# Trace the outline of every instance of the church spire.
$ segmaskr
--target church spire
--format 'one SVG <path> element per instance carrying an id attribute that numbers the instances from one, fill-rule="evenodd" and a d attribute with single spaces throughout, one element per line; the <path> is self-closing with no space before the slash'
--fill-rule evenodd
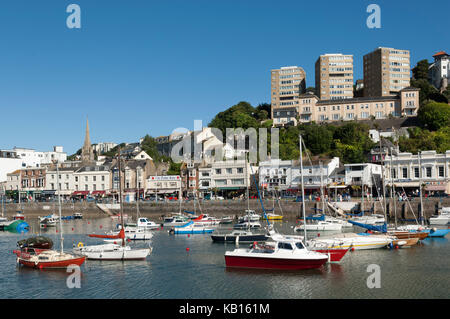
<path id="1" fill-rule="evenodd" d="M 90 147 L 91 145 L 90 139 L 89 126 L 88 117 L 86 120 L 86 131 L 85 136 L 84 147 Z"/>
<path id="2" fill-rule="evenodd" d="M 82 148 L 82 152 L 81 157 L 83 162 L 87 163 L 92 162 L 95 160 L 93 150 L 90 139 L 90 135 L 88 117 L 86 120 L 86 132 L 85 137 L 84 144 Z"/>

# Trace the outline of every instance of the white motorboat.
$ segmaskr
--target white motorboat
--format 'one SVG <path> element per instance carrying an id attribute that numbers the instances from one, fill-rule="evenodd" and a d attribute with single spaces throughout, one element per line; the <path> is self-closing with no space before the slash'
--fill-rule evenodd
<path id="1" fill-rule="evenodd" d="M 44 216 L 44 218 L 40 220 L 40 226 L 43 227 L 56 227 L 57 221 L 57 220 L 51 217 L 45 218 Z"/>
<path id="2" fill-rule="evenodd" d="M 201 214 L 200 216 L 194 219 L 191 220 L 195 222 L 194 223 L 200 224 L 206 226 L 216 226 L 220 224 L 220 219 L 210 216 L 207 214 Z"/>
<path id="3" fill-rule="evenodd" d="M 139 217 L 137 223 L 126 223 L 125 226 L 126 227 L 143 229 L 148 230 L 156 229 L 160 227 L 161 226 L 155 223 L 156 222 L 151 221 L 146 218 L 142 217 Z M 119 228 L 120 230 L 120 226 L 119 224 Z"/>
<path id="4" fill-rule="evenodd" d="M 257 222 L 244 222 L 236 224 L 232 227 L 235 229 L 258 229 L 262 227 L 261 223 Z"/>
<path id="5" fill-rule="evenodd" d="M 446 225 L 450 223 L 450 212 L 447 212 L 443 210 L 439 215 L 430 217 L 429 220 L 430 225 Z"/>
<path id="6" fill-rule="evenodd" d="M 314 239 L 314 240 L 319 243 L 325 244 L 329 247 L 338 248 L 348 248 L 356 250 L 376 249 L 385 247 L 398 238 L 392 236 L 380 235 L 348 233 L 343 233 L 327 238 L 322 237 Z"/>
<path id="7" fill-rule="evenodd" d="M 142 228 L 129 226 L 125 226 L 125 239 L 130 240 L 149 240 L 154 236 L 152 232 L 146 229 Z M 109 234 L 113 236 L 115 236 L 119 235 L 120 231 L 115 231 L 117 232 L 110 232 Z M 117 244 L 117 239 L 106 239 L 103 241 L 108 242 L 116 242 Z"/>
<path id="8" fill-rule="evenodd" d="M 76 219 L 82 219 L 83 217 L 82 213 L 77 212 L 73 214 L 73 218 Z"/>
<path id="9" fill-rule="evenodd" d="M 212 233 L 215 229 L 210 226 L 202 224 L 196 223 L 193 221 L 191 221 L 183 225 L 178 226 L 174 226 L 169 232 L 176 234 L 197 234 Z"/>
<path id="10" fill-rule="evenodd" d="M 286 238 L 282 236 L 276 236 L 271 234 L 273 241 L 267 242 L 263 245 L 259 245 L 255 243 L 249 248 L 238 248 L 232 251 L 225 251 L 225 261 L 227 267 L 251 268 L 266 269 L 275 269 L 294 270 L 318 268 L 327 262 L 329 258 L 326 254 L 308 250 L 300 239 L 296 238 Z"/>
<path id="11" fill-rule="evenodd" d="M 163 226 L 165 227 L 169 227 L 180 226 L 185 224 L 190 221 L 190 220 L 191 219 L 186 216 L 181 214 L 174 214 L 176 215 L 165 217 L 163 220 Z"/>
<path id="12" fill-rule="evenodd" d="M 306 229 L 308 231 L 341 231 L 343 226 L 342 224 L 338 222 L 322 221 L 318 221 L 317 223 L 297 225 L 294 229 L 296 231 L 302 231 Z"/>
<path id="13" fill-rule="evenodd" d="M 260 220 L 261 216 L 258 214 L 253 210 L 247 210 L 249 209 L 245 210 L 245 215 L 240 217 L 238 221 L 241 222 L 248 222 L 248 221 L 252 222 L 256 222 Z"/>

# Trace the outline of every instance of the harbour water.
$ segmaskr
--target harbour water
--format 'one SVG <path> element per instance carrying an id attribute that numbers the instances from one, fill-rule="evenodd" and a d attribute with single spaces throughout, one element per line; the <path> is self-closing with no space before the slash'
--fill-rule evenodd
<path id="1" fill-rule="evenodd" d="M 68 288 L 67 281 L 69 274 L 64 270 L 36 270 L 17 266 L 14 251 L 18 240 L 40 232 L 54 241 L 54 249 L 60 249 L 58 227 L 40 231 L 36 223 L 30 222 L 33 230 L 26 234 L 0 233 L 0 298 L 18 298 L 22 299 L 51 298 L 69 299 L 74 298 L 90 299 L 103 298 L 200 299 L 285 299 L 384 298 L 410 298 L 429 299 L 449 297 L 450 277 L 450 238 L 427 238 L 420 245 L 403 249 L 381 249 L 349 252 L 339 264 L 327 264 L 320 269 L 296 271 L 279 271 L 236 269 L 225 268 L 224 252 L 235 248 L 234 244 L 213 243 L 209 235 L 170 235 L 167 230 L 156 230 L 151 241 L 129 244 L 136 247 L 153 246 L 153 253 L 144 261 L 87 261 L 81 268 L 81 288 Z M 80 242 L 87 244 L 101 243 L 100 239 L 90 238 L 85 234 L 94 232 L 102 233 L 115 227 L 117 221 L 105 218 L 93 220 L 75 220 L 64 222 L 64 249 L 69 251 Z M 381 288 L 368 288 L 367 279 L 371 274 L 367 267 L 372 264 L 380 265 Z M 276 223 L 276 228 L 280 233 L 294 234 L 292 222 Z"/>

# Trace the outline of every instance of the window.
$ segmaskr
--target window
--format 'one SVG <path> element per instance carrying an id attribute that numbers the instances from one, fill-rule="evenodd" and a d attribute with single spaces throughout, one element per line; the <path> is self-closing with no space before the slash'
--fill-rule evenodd
<path id="1" fill-rule="evenodd" d="M 228 174 L 232 174 L 232 168 L 226 168 L 226 173 Z"/>
<path id="2" fill-rule="evenodd" d="M 420 177 L 419 174 L 419 168 L 418 167 L 414 167 L 414 174 L 415 178 L 419 178 Z"/>
<path id="3" fill-rule="evenodd" d="M 235 185 L 243 185 L 244 183 L 244 179 L 232 179 L 232 184 Z"/>
<path id="4" fill-rule="evenodd" d="M 215 172 L 218 176 L 219 175 L 221 174 L 221 169 L 216 169 Z"/>
<path id="5" fill-rule="evenodd" d="M 304 247 L 302 243 L 301 242 L 298 242 L 296 243 L 295 244 L 298 249 L 303 249 Z"/>
<path id="6" fill-rule="evenodd" d="M 280 242 L 278 244 L 278 248 L 281 249 L 293 250 L 293 249 L 290 243 L 286 243 Z"/>
<path id="7" fill-rule="evenodd" d="M 438 176 L 440 177 L 444 177 L 444 166 L 439 166 L 438 169 Z"/>
<path id="8" fill-rule="evenodd" d="M 96 179 L 96 176 L 93 176 L 93 180 L 95 183 Z"/>
<path id="9" fill-rule="evenodd" d="M 243 168 L 237 168 L 237 172 L 238 174 L 242 174 L 243 172 Z"/>
<path id="10" fill-rule="evenodd" d="M 432 177 L 432 168 L 430 167 L 426 167 L 426 177 Z"/>
<path id="11" fill-rule="evenodd" d="M 78 182 L 78 176 L 75 177 L 75 182 Z"/>
<path id="12" fill-rule="evenodd" d="M 85 176 L 85 180 L 87 183 L 88 179 L 88 176 Z"/>
<path id="13" fill-rule="evenodd" d="M 105 181 L 105 176 L 103 175 L 101 180 L 104 181 Z"/>
<path id="14" fill-rule="evenodd" d="M 407 178 L 408 176 L 407 172 L 407 168 L 405 166 L 403 169 L 402 167 L 402 172 L 403 178 Z"/>

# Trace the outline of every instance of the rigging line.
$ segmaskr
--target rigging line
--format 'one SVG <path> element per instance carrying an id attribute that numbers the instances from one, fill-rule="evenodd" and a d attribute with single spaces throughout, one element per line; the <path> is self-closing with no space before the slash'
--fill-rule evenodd
<path id="1" fill-rule="evenodd" d="M 309 152 L 307 148 L 303 138 L 302 139 L 302 145 L 304 146 L 306 155 L 307 155 L 308 160 L 312 171 L 313 167 L 312 161 L 309 155 Z M 321 199 L 324 200 L 324 195 L 323 184 L 322 187 L 320 189 Z M 327 211 L 329 210 L 328 205 L 323 205 L 326 206 Z M 322 173 L 323 168 L 321 168 L 321 170 L 320 174 L 322 175 L 323 171 Z M 324 211 L 323 209 L 322 214 L 325 214 L 325 210 Z M 331 214 L 330 215 L 331 217 Z"/>
<path id="2" fill-rule="evenodd" d="M 419 225 L 419 222 L 413 210 L 409 200 L 407 196 L 406 195 L 406 200 L 411 211 L 417 224 Z M 405 191 L 403 186 L 401 186 L 402 189 L 405 194 L 406 194 L 406 191 Z"/>

